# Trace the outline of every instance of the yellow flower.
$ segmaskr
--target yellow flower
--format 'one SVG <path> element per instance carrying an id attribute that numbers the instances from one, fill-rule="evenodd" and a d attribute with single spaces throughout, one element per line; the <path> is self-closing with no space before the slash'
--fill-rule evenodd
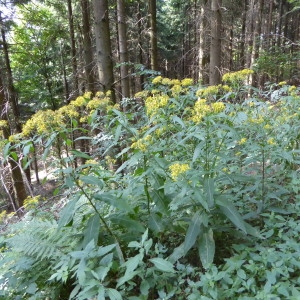
<path id="1" fill-rule="evenodd" d="M 158 76 L 156 77 L 152 80 L 152 84 L 160 84 L 162 81 L 162 76 Z"/>
<path id="2" fill-rule="evenodd" d="M 179 85 L 174 85 L 171 89 L 172 94 L 173 96 L 177 96 L 182 91 L 182 87 Z"/>
<path id="3" fill-rule="evenodd" d="M 172 85 L 180 85 L 181 83 L 179 79 L 172 79 L 171 82 Z"/>
<path id="4" fill-rule="evenodd" d="M 286 85 L 288 83 L 285 81 L 281 81 L 283 82 L 279 82 L 278 85 L 281 86 Z"/>
<path id="5" fill-rule="evenodd" d="M 214 102 L 216 103 L 212 103 L 211 107 L 213 112 L 215 113 L 219 113 L 225 110 L 225 104 L 222 102 Z"/>
<path id="6" fill-rule="evenodd" d="M 36 208 L 38 205 L 41 197 L 42 196 L 38 195 L 34 197 L 28 196 L 24 201 L 24 205 L 25 209 L 29 210 L 32 209 Z"/>
<path id="7" fill-rule="evenodd" d="M 247 79 L 248 76 L 254 73 L 254 71 L 249 69 L 243 69 L 243 70 L 235 72 L 231 72 L 227 73 L 222 76 L 222 80 L 225 82 L 228 82 L 233 83 L 242 81 Z"/>
<path id="8" fill-rule="evenodd" d="M 242 138 L 241 140 L 237 142 L 237 144 L 242 145 L 246 143 L 247 142 L 247 138 Z"/>
<path id="9" fill-rule="evenodd" d="M 148 115 L 151 116 L 155 115 L 159 109 L 164 107 L 167 106 L 167 105 L 169 101 L 169 97 L 166 95 L 156 95 L 158 96 L 154 96 L 148 97 L 145 101 L 145 105 L 147 112 Z"/>
<path id="10" fill-rule="evenodd" d="M 170 79 L 168 78 L 163 78 L 161 82 L 161 84 L 166 85 L 171 85 L 172 83 Z"/>
<path id="11" fill-rule="evenodd" d="M 195 104 L 193 109 L 192 114 L 191 120 L 196 123 L 200 123 L 202 121 L 203 117 L 207 115 L 207 114 L 211 112 L 211 110 L 210 106 L 206 104 L 206 99 L 198 99 Z"/>
<path id="12" fill-rule="evenodd" d="M 176 163 L 169 166 L 169 167 L 171 178 L 175 181 L 177 181 L 178 177 L 182 174 L 186 173 L 190 168 L 188 164 L 184 164 Z"/>
<path id="13" fill-rule="evenodd" d="M 186 78 L 181 81 L 181 85 L 184 86 L 184 87 L 193 85 L 193 79 L 189 78 Z"/>
<path id="14" fill-rule="evenodd" d="M 5 129 L 3 128 L 8 128 L 8 122 L 5 120 L 0 120 L 0 128 Z"/>
<path id="15" fill-rule="evenodd" d="M 267 140 L 267 144 L 270 145 L 276 145 L 275 139 L 274 138 L 270 138 Z"/>

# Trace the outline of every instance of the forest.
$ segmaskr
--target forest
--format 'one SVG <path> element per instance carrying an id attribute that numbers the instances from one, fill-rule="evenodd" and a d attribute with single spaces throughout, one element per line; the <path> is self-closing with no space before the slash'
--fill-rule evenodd
<path id="1" fill-rule="evenodd" d="M 300 220 L 300 0 L 65 0 L 0 0 L 0 300 L 121 300 L 178 300 L 264 300 L 300 300 L 300 252 L 299 248 Z"/>

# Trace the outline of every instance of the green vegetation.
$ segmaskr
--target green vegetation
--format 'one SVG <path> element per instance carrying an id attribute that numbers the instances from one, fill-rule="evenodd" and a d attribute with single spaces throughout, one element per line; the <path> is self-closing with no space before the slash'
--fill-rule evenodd
<path id="1" fill-rule="evenodd" d="M 100 93 L 93 97 L 89 92 L 56 111 L 39 111 L 26 122 L 22 133 L 11 137 L 3 148 L 3 158 L 13 157 L 12 151 L 20 151 L 29 163 L 37 154 L 39 160 L 50 161 L 57 169 L 55 173 L 61 183 L 61 200 L 56 204 L 63 207 L 57 215 L 54 203 L 47 209 L 41 209 L 38 204 L 44 201 L 38 196 L 25 199 L 26 213 L 20 222 L 5 227 L 10 218 L 2 213 L 3 232 L 0 238 L 0 299 L 125 299 L 300 299 L 300 294 L 298 237 L 300 233 L 299 218 L 300 109 L 300 89 L 283 82 L 271 85 L 264 91 L 245 86 L 244 82 L 253 72 L 248 69 L 223 75 L 223 85 L 205 87 L 194 84 L 192 79 L 173 80 L 159 76 L 154 78 L 144 90 L 122 104 L 124 111 L 109 103 L 109 94 Z"/>

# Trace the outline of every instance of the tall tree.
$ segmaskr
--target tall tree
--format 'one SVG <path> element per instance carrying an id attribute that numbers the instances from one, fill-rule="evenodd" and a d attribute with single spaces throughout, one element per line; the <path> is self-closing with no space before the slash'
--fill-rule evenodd
<path id="1" fill-rule="evenodd" d="M 74 21 L 73 11 L 72 4 L 72 0 L 67 0 L 68 12 L 69 29 L 70 33 L 71 56 L 72 65 L 73 89 L 72 98 L 76 98 L 78 96 L 79 92 L 78 72 L 77 63 L 77 57 L 76 42 L 75 38 Z"/>
<path id="2" fill-rule="evenodd" d="M 122 97 L 126 98 L 130 97 L 130 89 L 128 71 L 128 57 L 127 34 L 126 24 L 125 13 L 125 7 L 124 0 L 117 0 L 117 9 L 118 27 L 118 31 L 119 53 L 120 67 L 121 85 Z"/>
<path id="3" fill-rule="evenodd" d="M 96 80 L 94 74 L 94 56 L 92 46 L 91 34 L 92 34 L 91 30 L 90 19 L 90 11 L 89 0 L 81 0 L 82 19 L 83 41 L 84 54 L 85 64 L 85 72 L 87 84 L 87 90 L 89 91 L 96 92 Z"/>
<path id="4" fill-rule="evenodd" d="M 157 37 L 157 15 L 156 0 L 149 0 L 149 8 L 150 28 L 150 45 L 151 69 L 154 70 L 158 70 L 158 56 Z"/>
<path id="5" fill-rule="evenodd" d="M 221 79 L 221 26 L 222 22 L 221 15 L 221 0 L 211 0 L 211 34 L 210 57 L 210 69 L 209 84 L 214 85 L 219 84 Z"/>
<path id="6" fill-rule="evenodd" d="M 93 6 L 95 22 L 95 28 L 96 50 L 96 58 L 100 85 L 103 92 L 111 90 L 112 101 L 116 102 L 114 87 L 113 61 L 112 58 L 111 47 L 110 32 L 109 25 L 108 2 L 107 0 L 93 0 Z"/>

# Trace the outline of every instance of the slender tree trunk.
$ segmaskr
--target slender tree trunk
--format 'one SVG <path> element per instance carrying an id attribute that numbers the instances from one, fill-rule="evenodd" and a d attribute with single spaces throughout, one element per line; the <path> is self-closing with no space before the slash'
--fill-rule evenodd
<path id="1" fill-rule="evenodd" d="M 253 68 L 255 61 L 258 57 L 261 43 L 260 44 L 262 25 L 262 15 L 264 0 L 259 0 L 256 4 L 253 17 L 254 19 L 254 24 L 253 41 L 253 45 L 252 49 L 251 58 L 250 68 Z M 250 84 L 254 86 L 258 85 L 257 84 L 257 80 L 258 80 L 254 74 L 253 74 L 251 75 L 250 76 Z"/>
<path id="2" fill-rule="evenodd" d="M 71 98 L 76 98 L 79 94 L 79 85 L 78 74 L 77 63 L 77 59 L 76 42 L 75 37 L 74 22 L 72 4 L 72 0 L 67 0 L 68 10 L 68 16 L 69 24 L 70 36 L 71 48 L 72 62 L 72 66 L 73 86 L 73 90 Z"/>
<path id="3" fill-rule="evenodd" d="M 82 19 L 83 31 L 83 46 L 84 50 L 85 68 L 85 72 L 87 83 L 87 90 L 92 92 L 95 93 L 96 91 L 96 82 L 93 69 L 94 65 L 94 60 L 92 46 L 91 36 L 90 15 L 89 0 L 81 0 Z"/>
<path id="4" fill-rule="evenodd" d="M 119 57 L 121 66 L 120 67 L 121 81 L 121 85 L 122 97 L 126 98 L 130 97 L 130 88 L 128 72 L 128 54 L 127 37 L 127 33 L 125 15 L 125 7 L 124 0 L 118 0 L 117 3 L 117 11 L 118 27 L 118 31 L 119 53 Z"/>
<path id="5" fill-rule="evenodd" d="M 142 66 L 144 62 L 143 57 L 143 51 L 142 32 L 142 21 L 141 6 L 141 2 L 142 1 L 138 0 L 137 5 L 137 14 L 138 38 L 138 63 Z M 139 82 L 137 90 L 139 91 L 142 89 L 144 81 L 144 76 L 142 75 L 140 75 L 139 80 Z"/>
<path id="6" fill-rule="evenodd" d="M 158 56 L 157 37 L 157 29 L 156 10 L 156 0 L 149 0 L 149 6 L 150 26 L 150 43 L 151 51 L 150 49 L 151 65 L 151 69 L 154 70 L 158 70 Z"/>
<path id="7" fill-rule="evenodd" d="M 202 4 L 201 3 L 200 14 L 200 26 L 199 33 L 200 31 L 199 38 L 199 79 L 203 84 L 207 84 L 209 80 L 208 71 L 209 56 L 208 55 L 209 51 L 207 51 L 208 44 L 207 35 L 208 37 L 207 31 L 208 27 L 207 12 L 207 0 L 204 0 Z"/>
<path id="8" fill-rule="evenodd" d="M 97 54 L 96 52 L 97 65 L 99 76 L 99 80 L 101 87 L 104 92 L 110 90 L 112 94 L 112 100 L 114 103 L 116 102 L 114 90 L 114 85 L 113 64 L 111 50 L 111 45 L 109 25 L 108 8 L 108 4 L 107 0 L 93 0 L 93 5 L 95 21 L 95 28 L 96 48 Z"/>
<path id="9" fill-rule="evenodd" d="M 14 120 L 13 128 L 12 128 L 15 133 L 20 132 L 22 131 L 19 119 L 20 115 L 18 105 L 18 99 L 17 94 L 14 87 L 13 80 L 12 70 L 11 69 L 9 55 L 5 32 L 3 28 L 4 27 L 1 27 L 1 31 L 3 50 L 4 57 L 5 61 L 6 71 L 7 91 L 8 95 L 7 96 L 9 104 L 11 108 Z"/>
<path id="10" fill-rule="evenodd" d="M 23 206 L 24 201 L 27 197 L 27 192 L 25 187 L 24 180 L 22 175 L 22 171 L 20 168 L 20 164 L 10 157 L 8 160 L 10 167 L 11 176 L 13 185 L 13 191 L 14 195 L 13 199 L 17 202 L 17 207 L 19 208 Z M 2 78 L 3 76 L 1 68 L 0 70 L 0 110 L 1 108 L 0 115 L 0 120 L 4 120 L 7 121 L 7 127 L 2 129 L 4 139 L 8 139 L 11 133 L 11 129 L 9 123 L 7 107 L 7 102 L 6 100 Z"/>
<path id="11" fill-rule="evenodd" d="M 221 67 L 221 0 L 212 0 L 211 3 L 211 35 L 210 58 L 210 74 L 209 81 L 210 85 L 215 85 L 220 83 L 221 79 L 221 75 L 220 71 Z"/>

